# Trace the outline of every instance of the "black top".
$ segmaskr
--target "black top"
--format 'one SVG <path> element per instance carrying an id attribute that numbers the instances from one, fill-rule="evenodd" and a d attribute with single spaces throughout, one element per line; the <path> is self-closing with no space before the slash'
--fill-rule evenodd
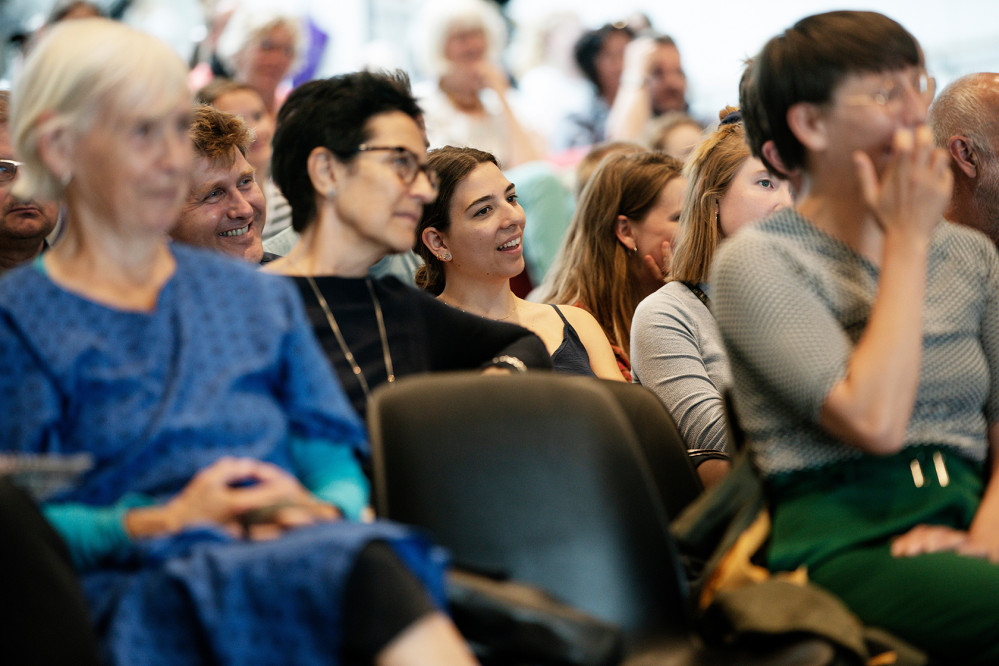
<path id="1" fill-rule="evenodd" d="M 564 323 L 563 330 L 563 340 L 559 347 L 551 356 L 554 370 L 561 373 L 591 376 L 596 376 L 590 365 L 588 353 L 577 333 L 557 306 L 551 304 Z"/>
<path id="2" fill-rule="evenodd" d="M 372 278 L 375 292 L 381 304 L 394 371 L 397 378 L 424 372 L 482 368 L 488 366 L 494 357 L 504 355 L 517 357 L 529 368 L 552 368 L 551 359 L 543 342 L 529 330 L 516 325 L 495 321 L 467 313 L 442 303 L 426 292 L 406 285 L 394 277 Z M 363 278 L 315 277 L 315 281 L 331 310 L 349 348 L 372 390 L 388 380 L 373 302 Z M 306 278 L 295 277 L 316 336 L 338 375 L 349 398 L 362 419 L 366 417 L 366 396 L 339 346 L 322 309 Z"/>

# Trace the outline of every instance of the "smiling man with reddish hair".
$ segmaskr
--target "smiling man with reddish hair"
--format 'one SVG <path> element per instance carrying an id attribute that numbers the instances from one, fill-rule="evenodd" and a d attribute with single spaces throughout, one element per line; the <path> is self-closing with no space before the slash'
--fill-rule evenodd
<path id="1" fill-rule="evenodd" d="M 191 190 L 177 223 L 170 233 L 175 240 L 215 250 L 255 263 L 260 263 L 264 256 L 261 233 L 264 225 L 266 205 L 263 193 L 256 181 L 254 167 L 245 159 L 246 151 L 253 139 L 253 134 L 240 117 L 203 104 L 195 110 L 190 132 L 196 155 L 191 174 Z"/>

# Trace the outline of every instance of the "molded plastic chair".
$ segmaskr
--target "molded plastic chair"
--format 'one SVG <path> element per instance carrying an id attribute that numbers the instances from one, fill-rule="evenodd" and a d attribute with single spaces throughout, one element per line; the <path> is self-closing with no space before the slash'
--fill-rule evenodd
<path id="1" fill-rule="evenodd" d="M 602 382 L 618 402 L 630 423 L 647 462 L 657 491 L 671 520 L 677 517 L 704 489 L 683 439 L 671 415 L 655 393 L 642 385 L 607 380 Z"/>
<path id="2" fill-rule="evenodd" d="M 484 376 L 477 373 L 448 373 L 408 378 L 374 394 L 368 408 L 374 476 L 375 511 L 381 516 L 428 529 L 437 541 L 450 549 L 458 566 L 540 587 L 566 603 L 622 627 L 631 644 L 683 624 L 687 613 L 685 579 L 669 534 L 669 519 L 631 425 L 617 402 L 600 380 L 538 372 L 508 377 Z"/>
<path id="3" fill-rule="evenodd" d="M 373 460 L 375 505 L 378 515 L 427 529 L 436 541 L 450 549 L 457 567 L 538 587 L 566 604 L 622 628 L 628 664 L 833 664 L 836 651 L 821 640 L 790 640 L 752 653 L 702 646 L 693 631 L 686 579 L 674 545 L 661 493 L 620 397 L 640 411 L 638 390 L 610 388 L 598 379 L 535 372 L 507 377 L 465 372 L 410 377 L 376 390 L 367 408 Z"/>

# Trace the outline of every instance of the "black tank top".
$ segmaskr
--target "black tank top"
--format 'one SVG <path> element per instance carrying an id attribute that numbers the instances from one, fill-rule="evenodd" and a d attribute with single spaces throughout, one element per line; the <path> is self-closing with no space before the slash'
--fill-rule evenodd
<path id="1" fill-rule="evenodd" d="M 562 343 L 551 356 L 554 371 L 570 374 L 594 376 L 595 374 L 590 366 L 588 353 L 575 330 L 556 305 L 551 304 L 564 323 Z"/>

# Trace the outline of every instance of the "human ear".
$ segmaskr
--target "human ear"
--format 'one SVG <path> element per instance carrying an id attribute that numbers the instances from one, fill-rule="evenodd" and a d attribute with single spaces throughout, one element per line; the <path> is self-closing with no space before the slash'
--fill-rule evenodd
<path id="1" fill-rule="evenodd" d="M 952 159 L 954 165 L 969 178 L 973 179 L 977 177 L 977 167 L 978 157 L 967 138 L 963 136 L 951 136 L 947 143 L 948 151 Z"/>
<path id="2" fill-rule="evenodd" d="M 69 128 L 63 125 L 57 125 L 43 131 L 38 137 L 37 148 L 39 158 L 48 170 L 58 178 L 64 185 L 71 180 L 74 162 L 73 155 L 75 151 L 75 145 L 74 138 Z"/>
<path id="3" fill-rule="evenodd" d="M 435 227 L 427 227 L 422 232 L 420 236 L 422 242 L 433 254 L 439 257 L 443 254 L 449 253 L 446 240 L 440 232 Z"/>
<path id="4" fill-rule="evenodd" d="M 331 198 L 335 193 L 337 182 L 336 166 L 339 162 L 329 149 L 319 146 L 310 151 L 307 161 L 307 171 L 313 187 L 317 194 L 324 197 Z"/>
<path id="5" fill-rule="evenodd" d="M 829 145 L 823 113 L 816 104 L 808 102 L 798 102 L 790 107 L 787 112 L 787 120 L 789 128 L 796 138 L 807 150 L 816 151 L 822 151 L 827 149 Z"/>
<path id="6" fill-rule="evenodd" d="M 634 237 L 634 233 L 632 221 L 624 215 L 618 215 L 616 220 L 615 229 L 615 233 L 619 241 L 627 251 L 633 251 L 637 250 L 637 242 Z"/>
<path id="7" fill-rule="evenodd" d="M 790 172 L 784 163 L 777 150 L 774 140 L 767 140 L 761 147 L 761 153 L 763 158 L 775 169 L 785 176 L 789 175 Z"/>

